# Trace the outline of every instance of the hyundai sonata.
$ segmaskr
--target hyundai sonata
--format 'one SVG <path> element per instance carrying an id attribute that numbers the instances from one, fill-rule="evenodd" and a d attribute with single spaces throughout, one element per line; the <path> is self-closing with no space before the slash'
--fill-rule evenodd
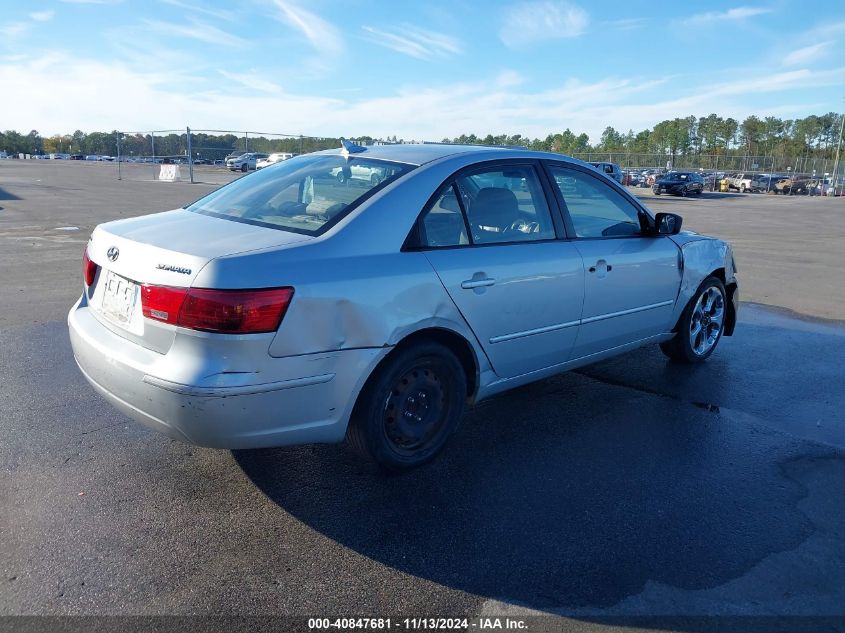
<path id="1" fill-rule="evenodd" d="M 95 228 L 83 257 L 83 294 L 68 316 L 73 353 L 86 379 L 117 409 L 152 429 L 197 445 L 234 449 L 344 440 L 386 469 L 403 469 L 422 464 L 439 452 L 461 418 L 465 405 L 511 388 L 650 344 L 657 344 L 673 360 L 692 363 L 705 360 L 735 327 L 738 297 L 733 253 L 727 242 L 682 230 L 679 215 L 651 212 L 620 185 L 585 163 L 559 155 L 516 149 L 429 144 L 362 147 L 345 143 L 344 148 L 296 157 L 226 185 L 183 209 L 106 223 Z M 378 179 L 352 177 L 365 171 L 380 174 Z"/>

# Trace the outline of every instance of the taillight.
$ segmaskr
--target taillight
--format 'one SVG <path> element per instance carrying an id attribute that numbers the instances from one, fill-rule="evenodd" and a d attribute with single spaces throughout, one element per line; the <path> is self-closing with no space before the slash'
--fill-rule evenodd
<path id="1" fill-rule="evenodd" d="M 210 332 L 239 334 L 271 332 L 277 329 L 288 307 L 293 294 L 293 288 L 246 290 L 225 290 L 194 288 L 178 288 L 146 285 L 141 288 L 142 310 L 145 317 L 191 329 Z"/>
<path id="2" fill-rule="evenodd" d="M 94 281 L 98 265 L 89 258 L 87 246 L 86 246 L 83 257 L 83 276 L 86 286 L 91 286 Z"/>
<path id="3" fill-rule="evenodd" d="M 188 289 L 163 286 L 155 286 L 141 285 L 141 292 L 142 312 L 145 317 L 171 324 L 177 324 L 180 309 Z"/>

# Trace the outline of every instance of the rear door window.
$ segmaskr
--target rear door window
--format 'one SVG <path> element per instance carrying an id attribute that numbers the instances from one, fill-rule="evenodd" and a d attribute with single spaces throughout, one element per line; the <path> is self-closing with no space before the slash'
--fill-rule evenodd
<path id="1" fill-rule="evenodd" d="M 516 165 L 475 172 L 457 177 L 456 183 L 466 213 L 473 244 L 484 244 L 546 240 L 556 238 L 548 204 L 538 177 L 533 167 L 529 165 Z"/>

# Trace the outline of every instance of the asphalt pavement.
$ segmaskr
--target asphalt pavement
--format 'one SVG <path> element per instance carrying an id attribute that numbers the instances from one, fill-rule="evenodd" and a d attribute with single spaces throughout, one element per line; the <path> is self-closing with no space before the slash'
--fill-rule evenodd
<path id="1" fill-rule="evenodd" d="M 110 408 L 83 380 L 72 359 L 64 317 L 80 290 L 82 248 L 97 222 L 180 206 L 211 190 L 211 186 L 112 179 L 109 166 L 0 162 L 0 614 L 339 615 L 426 615 L 555 614 L 576 625 L 668 628 L 661 616 L 845 616 L 845 339 L 843 286 L 834 277 L 844 264 L 840 246 L 845 227 L 843 200 L 796 200 L 747 195 L 704 196 L 701 200 L 647 199 L 654 209 L 681 212 L 688 226 L 730 238 L 737 249 L 742 297 L 799 312 L 744 302 L 735 337 L 724 339 L 709 362 L 692 368 L 670 363 L 654 347 L 502 394 L 472 408 L 440 460 L 403 476 L 379 476 L 343 445 L 232 452 L 191 447 L 147 431 Z M 700 623 L 675 626 L 688 631 L 709 628 Z"/>

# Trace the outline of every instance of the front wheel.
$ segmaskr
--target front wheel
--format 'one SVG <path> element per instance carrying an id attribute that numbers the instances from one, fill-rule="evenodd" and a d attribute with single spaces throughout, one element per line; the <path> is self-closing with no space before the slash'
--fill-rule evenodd
<path id="1" fill-rule="evenodd" d="M 697 292 L 690 301 L 680 317 L 675 338 L 660 344 L 661 349 L 665 355 L 674 360 L 690 364 L 704 361 L 712 354 L 721 338 L 724 330 L 727 309 L 726 292 L 721 280 L 715 277 L 708 277 L 699 287 Z"/>
<path id="2" fill-rule="evenodd" d="M 466 377 L 461 363 L 449 349 L 437 343 L 425 342 L 395 351 L 372 375 L 358 397 L 347 432 L 347 440 L 355 450 L 387 471 L 403 471 L 419 466 L 433 459 L 443 448 L 449 437 L 457 427 L 463 414 L 467 394 Z"/>
<path id="3" fill-rule="evenodd" d="M 248 166 L 247 164 L 243 164 L 241 167 L 241 171 L 242 173 L 246 173 L 248 170 Z"/>

